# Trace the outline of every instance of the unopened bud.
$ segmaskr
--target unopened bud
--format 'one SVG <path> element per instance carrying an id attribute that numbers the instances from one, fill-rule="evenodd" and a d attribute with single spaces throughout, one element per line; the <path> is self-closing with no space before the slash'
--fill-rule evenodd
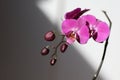
<path id="1" fill-rule="evenodd" d="M 47 55 L 49 53 L 49 49 L 45 47 L 41 50 L 41 55 Z"/>
<path id="2" fill-rule="evenodd" d="M 60 47 L 60 50 L 62 53 L 65 52 L 68 46 L 65 42 L 64 45 L 63 43 Z"/>
<path id="3" fill-rule="evenodd" d="M 53 41 L 55 38 L 55 33 L 52 31 L 50 31 L 46 33 L 44 37 L 46 41 Z"/>
<path id="4" fill-rule="evenodd" d="M 55 65 L 55 64 L 57 60 L 57 58 L 56 57 L 52 57 L 50 61 L 50 63 L 52 66 Z"/>

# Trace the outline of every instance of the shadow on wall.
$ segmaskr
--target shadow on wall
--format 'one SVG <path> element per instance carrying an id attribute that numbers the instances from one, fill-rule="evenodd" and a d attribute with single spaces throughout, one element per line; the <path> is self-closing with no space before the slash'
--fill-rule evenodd
<path id="1" fill-rule="evenodd" d="M 64 55 L 63 54 L 59 54 L 58 61 L 56 65 L 52 67 L 49 64 L 49 59 L 50 55 L 44 57 L 40 55 L 40 49 L 44 46 L 48 44 L 50 44 L 43 40 L 43 36 L 46 31 L 50 30 L 55 29 L 55 25 L 51 24 L 49 20 L 46 17 L 36 6 L 36 1 L 34 0 L 1 0 L 0 3 L 1 8 L 0 11 L 0 28 L 1 35 L 0 33 L 1 38 L 0 42 L 1 46 L 0 55 L 0 80 L 91 80 L 91 78 L 94 72 L 94 70 L 78 52 L 72 46 L 66 51 Z"/>

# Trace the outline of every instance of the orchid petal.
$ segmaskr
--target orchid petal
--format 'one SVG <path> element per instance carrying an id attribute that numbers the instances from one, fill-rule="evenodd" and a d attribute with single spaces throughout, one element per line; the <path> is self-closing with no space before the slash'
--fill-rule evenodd
<path id="1" fill-rule="evenodd" d="M 74 31 L 74 30 L 77 26 L 77 21 L 73 19 L 67 19 L 63 21 L 62 24 L 62 30 L 63 34 L 65 34 L 69 32 L 70 31 Z"/>
<path id="2" fill-rule="evenodd" d="M 90 36 L 89 32 L 89 28 L 88 27 L 84 25 L 84 26 L 81 27 L 81 28 L 77 33 L 79 37 L 79 39 L 77 39 L 78 42 L 82 44 L 88 43 L 86 42 L 88 41 L 90 37 L 88 36 Z"/>
<path id="3" fill-rule="evenodd" d="M 83 18 L 89 23 L 92 25 L 95 25 L 96 23 L 96 17 L 92 15 L 86 15 L 81 18 Z"/>
<path id="4" fill-rule="evenodd" d="M 110 33 L 110 30 L 108 26 L 105 22 L 100 22 L 96 25 L 97 33 L 96 40 L 95 38 L 93 39 L 97 42 L 101 42 L 105 41 L 108 37 Z"/>
<path id="5" fill-rule="evenodd" d="M 77 20 L 79 28 L 80 28 L 85 25 L 86 25 L 86 19 L 83 17 L 79 17 L 81 18 L 77 18 L 79 19 Z"/>

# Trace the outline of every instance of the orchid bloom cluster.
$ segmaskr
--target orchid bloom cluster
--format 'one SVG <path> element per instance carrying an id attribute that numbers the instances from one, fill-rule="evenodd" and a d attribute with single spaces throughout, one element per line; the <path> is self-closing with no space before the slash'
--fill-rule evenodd
<path id="1" fill-rule="evenodd" d="M 101 20 L 100 20 L 94 16 L 90 14 L 85 14 L 85 15 L 83 14 L 87 12 L 91 9 L 87 9 L 81 10 L 81 8 L 77 8 L 71 11 L 66 13 L 64 17 L 65 18 L 62 22 L 61 26 L 62 36 L 61 34 L 62 38 L 61 41 L 57 44 L 59 45 L 53 46 L 54 52 L 51 57 L 50 60 L 50 64 L 53 65 L 56 63 L 57 57 L 57 49 L 60 48 L 60 50 L 63 54 L 65 52 L 68 46 L 69 45 L 76 41 L 78 41 L 78 43 L 82 44 L 86 44 L 90 38 L 93 38 L 96 42 L 101 43 L 105 41 L 109 36 L 110 32 L 110 29 L 107 23 Z M 52 31 L 50 31 L 46 33 L 44 38 L 45 38 L 46 41 L 53 41 L 55 38 L 56 37 L 54 32 Z M 49 52 L 49 50 L 51 46 L 47 46 L 45 47 L 41 50 L 41 54 L 43 55 L 47 55 Z"/>
<path id="2" fill-rule="evenodd" d="M 76 9 L 65 14 L 65 19 L 62 23 L 62 32 L 65 36 L 66 34 L 67 42 L 70 44 L 74 42 L 76 39 L 80 44 L 84 44 L 87 43 L 88 40 L 92 37 L 95 41 L 100 43 L 106 40 L 108 37 L 110 33 L 110 28 L 109 30 L 108 24 L 98 19 L 94 16 L 90 14 L 84 15 L 83 14 L 88 11 L 90 10 L 88 9 L 81 10 L 81 8 L 76 8 Z"/>

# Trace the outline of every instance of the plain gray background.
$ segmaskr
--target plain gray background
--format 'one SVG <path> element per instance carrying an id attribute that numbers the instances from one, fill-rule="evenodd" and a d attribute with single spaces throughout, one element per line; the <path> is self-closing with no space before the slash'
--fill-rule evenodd
<path id="1" fill-rule="evenodd" d="M 50 66 L 49 63 L 50 54 L 44 57 L 40 55 L 40 52 L 41 48 L 51 43 L 44 41 L 43 36 L 46 31 L 51 30 L 58 30 L 54 28 L 57 25 L 53 25 L 47 18 L 36 6 L 36 1 L 38 0 L 0 0 L 0 80 L 91 80 L 92 77 L 95 71 L 94 70 L 86 61 L 83 57 L 78 54 L 83 52 L 77 52 L 77 51 L 73 46 L 69 46 L 68 50 L 63 54 L 58 53 L 58 60 L 55 66 Z M 49 16 L 49 11 L 48 14 Z"/>

